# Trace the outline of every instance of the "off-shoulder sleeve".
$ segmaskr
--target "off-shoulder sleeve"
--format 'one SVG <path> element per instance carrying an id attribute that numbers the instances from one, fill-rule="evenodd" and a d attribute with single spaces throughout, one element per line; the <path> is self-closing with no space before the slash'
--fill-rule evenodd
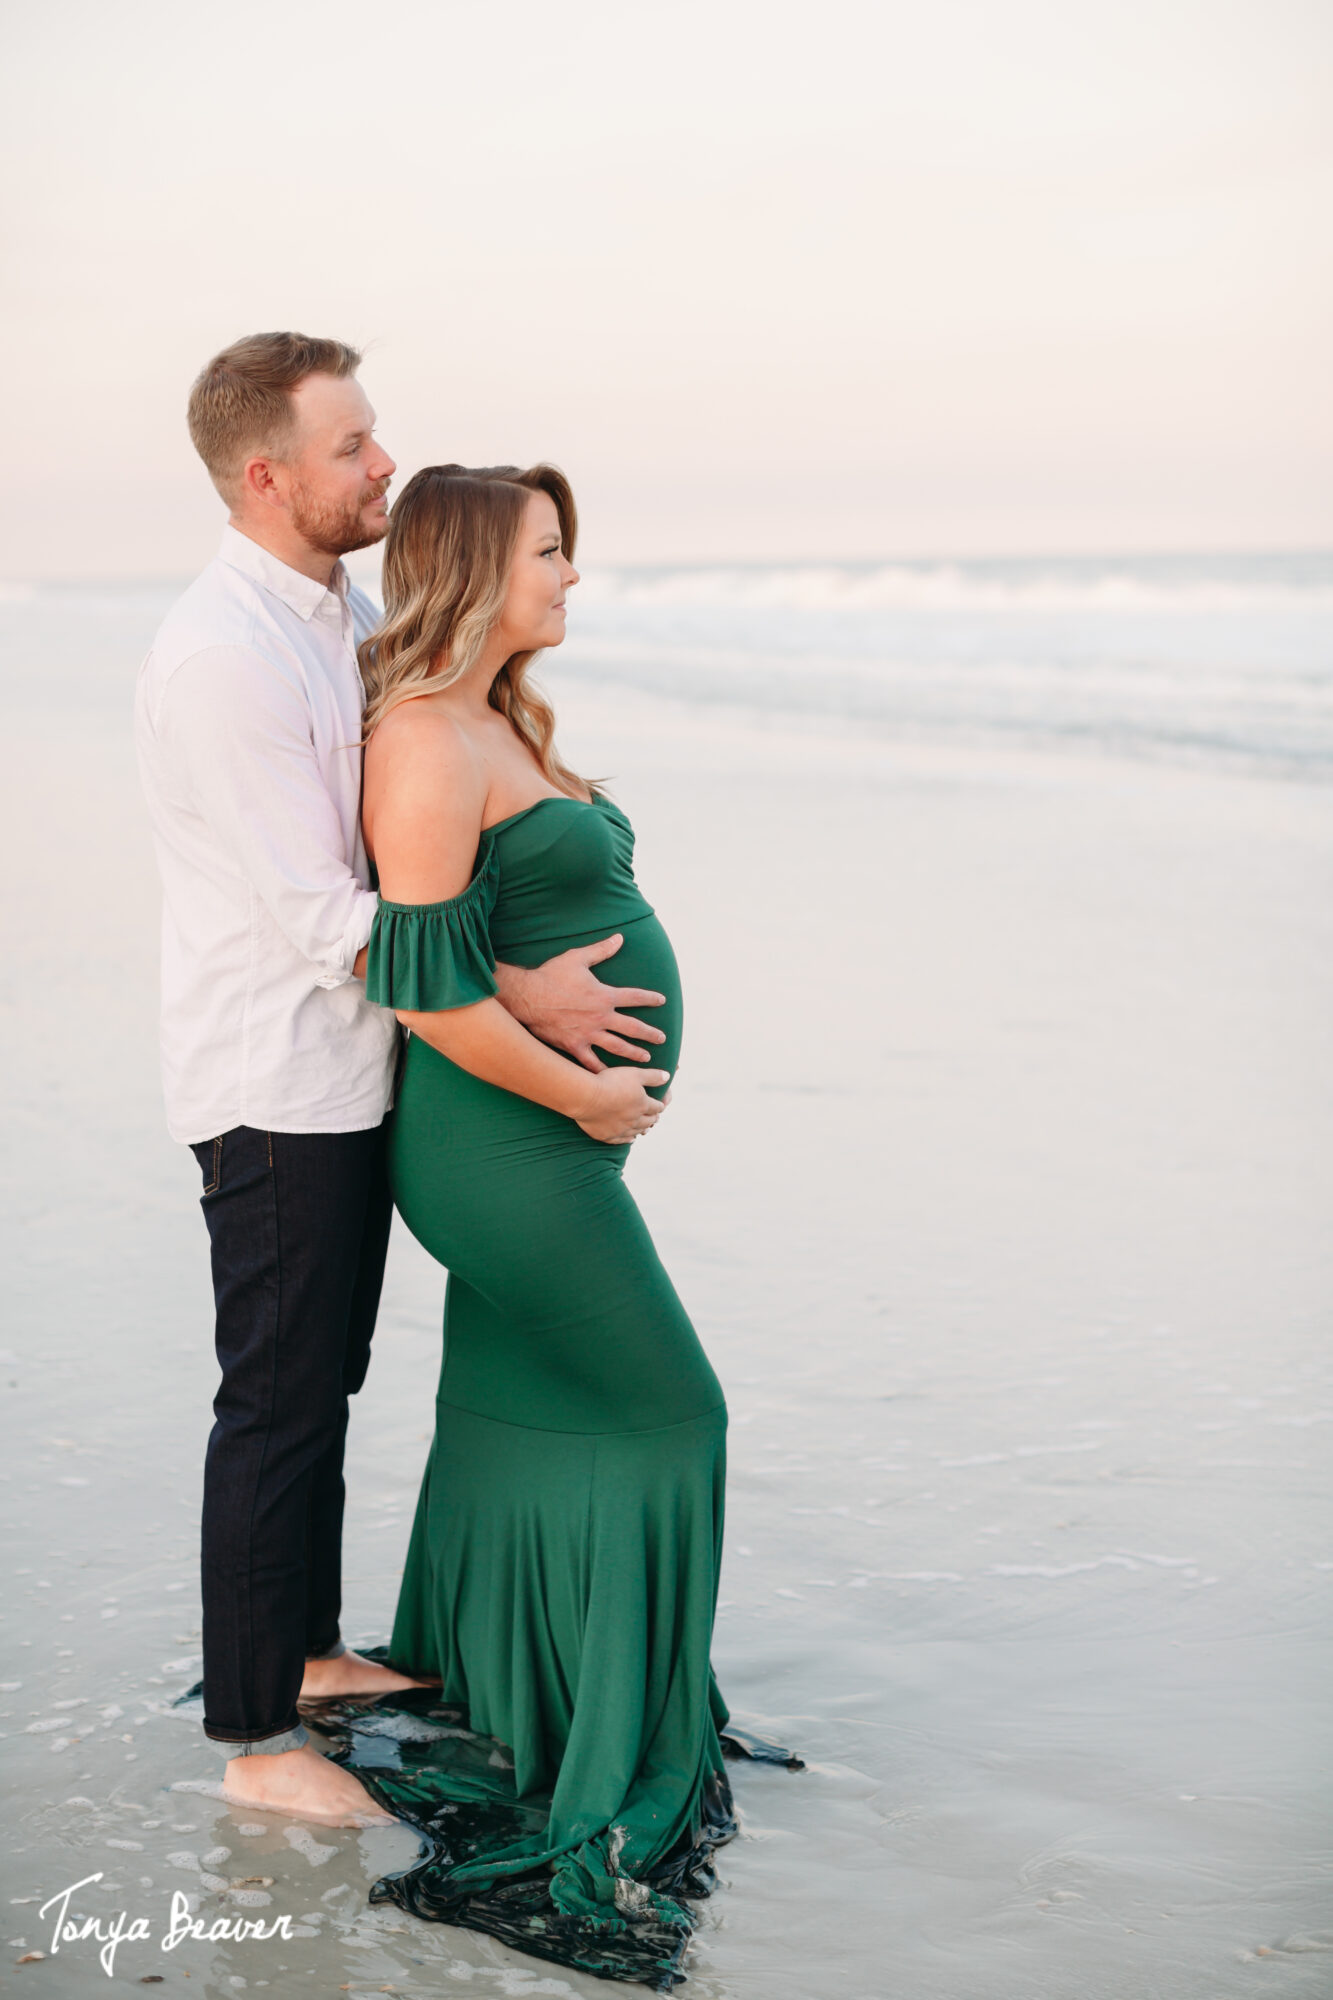
<path id="1" fill-rule="evenodd" d="M 496 993 L 495 958 L 488 925 L 498 886 L 498 853 L 490 843 L 484 858 L 468 887 L 455 898 L 429 905 L 404 905 L 381 900 L 369 940 L 365 990 L 371 1002 L 401 1011 L 426 1013 L 464 1008 Z"/>

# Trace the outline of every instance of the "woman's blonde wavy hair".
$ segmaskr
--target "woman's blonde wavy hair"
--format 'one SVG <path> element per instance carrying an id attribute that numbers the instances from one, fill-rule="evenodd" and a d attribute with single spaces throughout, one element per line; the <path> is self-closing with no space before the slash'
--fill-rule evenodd
<path id="1" fill-rule="evenodd" d="M 556 506 L 564 554 L 572 561 L 577 535 L 577 514 L 570 484 L 555 466 L 468 468 L 454 464 L 423 468 L 407 484 L 392 511 L 383 565 L 384 621 L 358 649 L 366 696 L 363 742 L 396 705 L 452 686 L 474 665 L 503 610 L 516 543 L 531 492 L 545 492 Z M 548 781 L 565 792 L 591 789 L 555 754 L 553 709 L 527 675 L 533 652 L 512 655 L 499 670 L 489 690 L 489 700 L 531 750 Z"/>

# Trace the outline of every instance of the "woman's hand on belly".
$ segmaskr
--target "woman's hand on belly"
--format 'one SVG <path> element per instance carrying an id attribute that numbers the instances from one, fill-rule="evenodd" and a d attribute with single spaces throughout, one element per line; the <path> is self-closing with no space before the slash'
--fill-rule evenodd
<path id="1" fill-rule="evenodd" d="M 556 1053 L 524 1029 L 496 999 L 490 998 L 466 1006 L 429 1013 L 398 1010 L 402 1024 L 460 1067 L 488 1083 L 542 1105 L 575 1121 L 591 1136 L 607 1143 L 622 1144 L 650 1129 L 662 1112 L 662 1103 L 648 1095 L 648 1087 L 669 1083 L 671 1072 L 613 1067 L 591 1074 Z"/>
<path id="2" fill-rule="evenodd" d="M 584 1078 L 588 1102 L 585 1112 L 575 1114 L 576 1121 L 587 1134 L 597 1140 L 613 1144 L 627 1143 L 651 1129 L 662 1113 L 665 1104 L 649 1095 L 647 1086 L 669 1083 L 670 1072 L 658 1070 L 638 1071 L 627 1068 L 612 1068 Z"/>

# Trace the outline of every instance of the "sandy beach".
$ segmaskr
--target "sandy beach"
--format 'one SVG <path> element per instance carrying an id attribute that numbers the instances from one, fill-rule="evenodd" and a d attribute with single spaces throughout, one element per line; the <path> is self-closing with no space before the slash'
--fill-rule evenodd
<path id="1" fill-rule="evenodd" d="M 1311 784 L 1058 754 L 894 742 L 578 684 L 553 680 L 573 761 L 607 777 L 638 828 L 639 877 L 675 940 L 687 989 L 687 1045 L 672 1110 L 634 1157 L 630 1180 L 726 1385 L 733 1418 L 727 1557 L 714 1661 L 737 1718 L 796 1745 L 808 1771 L 740 1770 L 743 1836 L 722 1855 L 723 1890 L 703 1911 L 686 1995 L 713 2000 L 1224 2000 L 1329 1994 L 1333 1968 L 1328 1879 L 1329 1450 L 1330 795 Z M 186 1788 L 217 1778 L 217 1760 L 170 1704 L 198 1676 L 197 1512 L 214 1372 L 206 1247 L 192 1160 L 163 1131 L 155 1046 L 157 885 L 130 754 L 127 682 L 74 683 L 76 632 L 15 678 L 6 791 L 7 1083 L 3 1714 L 8 1821 L 0 1986 L 74 1998 L 106 1988 L 92 1941 L 52 1948 L 49 1899 L 83 1878 L 70 1912 L 149 1919 L 150 1938 L 120 1945 L 114 1976 L 192 1992 L 606 1995 L 613 1988 L 366 1904 L 369 1882 L 414 1850 L 409 1836 L 301 1830 Z M 352 1420 L 345 1631 L 367 1642 L 385 1636 L 431 1421 L 441 1298 L 439 1271 L 397 1228 L 372 1374 Z M 291 1940 L 162 1943 L 174 1891 L 206 1917 L 293 1918 Z M 149 612 L 118 599 L 126 648 Z"/>

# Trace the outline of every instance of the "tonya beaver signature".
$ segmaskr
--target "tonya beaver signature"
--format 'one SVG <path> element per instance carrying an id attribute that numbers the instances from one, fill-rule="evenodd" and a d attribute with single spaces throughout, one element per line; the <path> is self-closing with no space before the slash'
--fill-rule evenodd
<path id="1" fill-rule="evenodd" d="M 101 1882 L 104 1871 L 98 1871 L 62 1890 L 40 1907 L 39 1918 L 57 1905 L 50 1955 L 55 1956 L 63 1945 L 91 1938 L 100 1943 L 99 1959 L 108 1977 L 113 1976 L 115 1953 L 121 1943 L 145 1941 L 152 1937 L 151 1920 L 143 1916 L 132 1918 L 122 1909 L 113 1919 L 68 1917 L 69 1901 L 80 1888 Z M 178 1890 L 172 1896 L 169 1927 L 161 1939 L 161 1949 L 168 1952 L 187 1939 L 210 1941 L 264 1940 L 279 1937 L 290 1942 L 292 1917 L 284 1914 L 269 1920 L 219 1916 L 211 1921 L 191 1916 L 187 1894 Z"/>

